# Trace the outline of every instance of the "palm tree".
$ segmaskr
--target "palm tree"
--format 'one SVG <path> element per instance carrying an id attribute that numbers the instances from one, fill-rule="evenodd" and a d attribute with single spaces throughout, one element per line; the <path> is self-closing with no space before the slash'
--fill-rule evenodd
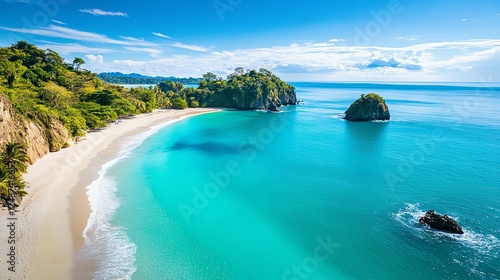
<path id="1" fill-rule="evenodd" d="M 2 165 L 0 165 L 0 195 L 6 197 L 10 196 L 9 195 L 9 189 L 10 185 L 9 180 L 9 173 L 7 169 Z"/>
<path id="2" fill-rule="evenodd" d="M 18 172 L 25 173 L 27 170 L 27 164 L 28 159 L 27 152 L 25 147 L 19 143 L 14 142 L 10 142 L 6 144 L 4 149 L 0 155 L 0 162 L 7 168 L 13 168 L 16 174 Z"/>
<path id="3" fill-rule="evenodd" d="M 27 163 L 28 158 L 25 146 L 14 142 L 6 143 L 4 150 L 0 154 L 0 203 L 3 206 L 7 206 L 11 204 L 12 195 L 19 198 L 24 197 L 27 193 L 24 189 L 26 184 L 22 178 L 21 172 L 26 172 L 27 168 L 26 161 Z"/>
<path id="4" fill-rule="evenodd" d="M 172 103 L 170 98 L 166 98 L 165 105 L 166 108 L 169 109 L 172 107 Z"/>
<path id="5" fill-rule="evenodd" d="M 0 166 L 0 206 L 5 207 L 9 207 L 9 209 L 16 206 L 17 204 L 16 200 L 24 197 L 28 193 L 24 190 L 26 182 L 25 184 L 20 173 L 15 174 L 13 179 L 9 177 L 11 177 L 8 170 L 4 166 Z"/>

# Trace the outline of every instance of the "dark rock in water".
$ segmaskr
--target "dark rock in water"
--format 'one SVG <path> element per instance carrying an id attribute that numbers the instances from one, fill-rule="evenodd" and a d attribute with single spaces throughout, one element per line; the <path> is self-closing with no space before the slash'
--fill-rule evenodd
<path id="1" fill-rule="evenodd" d="M 275 112 L 279 111 L 279 109 L 280 105 L 278 103 L 278 105 L 273 102 L 271 102 L 268 108 L 269 108 L 270 111 L 275 111 Z"/>
<path id="2" fill-rule="evenodd" d="M 364 94 L 351 105 L 345 113 L 344 119 L 351 121 L 364 121 L 385 120 L 390 120 L 390 115 L 388 107 L 385 101 L 382 97 L 374 93 L 370 93 L 366 95 Z"/>
<path id="3" fill-rule="evenodd" d="M 424 225 L 426 224 L 433 228 L 451 233 L 462 234 L 464 233 L 460 225 L 454 220 L 447 215 L 440 215 L 435 213 L 434 210 L 429 210 L 425 215 L 419 219 L 419 224 Z"/>

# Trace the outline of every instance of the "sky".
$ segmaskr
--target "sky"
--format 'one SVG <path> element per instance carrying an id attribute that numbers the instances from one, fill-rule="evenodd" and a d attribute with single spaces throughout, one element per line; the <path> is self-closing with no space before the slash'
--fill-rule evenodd
<path id="1" fill-rule="evenodd" d="M 25 40 L 43 49 L 53 49 L 69 62 L 78 56 L 85 60 L 84 68 L 96 72 L 138 73 L 153 76 L 199 77 L 208 71 L 224 77 L 239 67 L 250 69 L 266 68 L 287 81 L 355 81 L 378 82 L 390 81 L 421 82 L 500 82 L 500 0 L 455 1 L 433 0 L 311 0 L 307 1 L 237 0 L 170 0 L 166 1 L 66 0 L 0 0 L 0 46 L 9 46 L 20 40 Z"/>

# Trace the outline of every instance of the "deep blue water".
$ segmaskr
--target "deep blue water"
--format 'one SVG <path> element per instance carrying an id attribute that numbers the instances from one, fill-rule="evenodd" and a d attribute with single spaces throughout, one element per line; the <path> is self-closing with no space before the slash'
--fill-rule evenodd
<path id="1" fill-rule="evenodd" d="M 101 211 L 91 222 L 95 231 L 88 244 L 99 257 L 100 263 L 95 278 L 174 279 L 500 279 L 500 88 L 487 84 L 399 84 L 295 83 L 299 100 L 305 100 L 303 105 L 285 107 L 282 113 L 226 111 L 196 116 L 161 129 L 104 170 L 101 178 L 91 186 L 90 198 Z M 361 93 L 375 92 L 386 98 L 392 117 L 388 122 L 353 123 L 342 120 L 342 114 Z M 418 225 L 418 217 L 430 208 L 459 220 L 465 231 L 464 236 L 441 233 Z"/>

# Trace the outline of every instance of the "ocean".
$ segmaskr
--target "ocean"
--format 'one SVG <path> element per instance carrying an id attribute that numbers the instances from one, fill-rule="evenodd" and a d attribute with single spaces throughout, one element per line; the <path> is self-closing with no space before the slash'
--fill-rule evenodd
<path id="1" fill-rule="evenodd" d="M 224 111 L 192 117 L 165 127 L 159 127 L 130 141 L 117 159 L 103 166 L 98 179 L 89 186 L 89 197 L 93 211 L 86 230 L 84 252 L 98 261 L 94 279 L 353 279 L 500 279 L 500 85 L 488 83 L 421 84 L 294 83 L 301 105 L 284 107 L 280 114 L 261 111 Z M 391 121 L 360 123 L 343 121 L 342 114 L 362 93 L 376 92 L 386 99 L 391 115 Z M 418 218 L 430 209 L 455 218 L 463 227 L 465 235 L 454 235 L 419 226 Z"/>

